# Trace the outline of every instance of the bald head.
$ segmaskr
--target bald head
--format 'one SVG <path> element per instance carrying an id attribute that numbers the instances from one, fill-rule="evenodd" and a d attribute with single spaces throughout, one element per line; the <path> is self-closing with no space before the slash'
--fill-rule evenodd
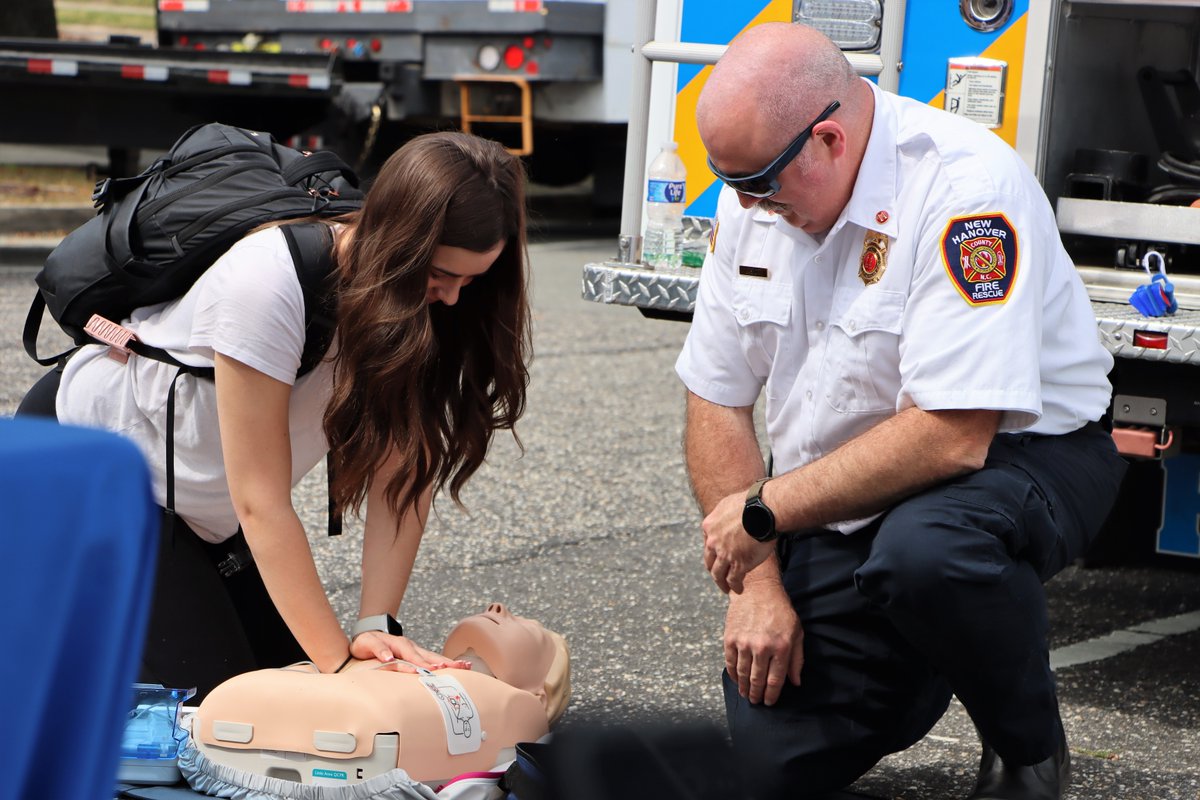
<path id="1" fill-rule="evenodd" d="M 778 150 L 834 100 L 840 100 L 842 117 L 855 117 L 862 106 L 864 86 L 840 49 L 824 35 L 809 27 L 787 23 L 765 23 L 749 29 L 736 38 L 712 70 L 697 104 L 697 123 L 706 147 L 720 149 L 723 141 L 736 134 L 743 147 L 761 146 L 765 151 Z M 758 131 L 760 141 L 746 142 L 750 130 Z"/>

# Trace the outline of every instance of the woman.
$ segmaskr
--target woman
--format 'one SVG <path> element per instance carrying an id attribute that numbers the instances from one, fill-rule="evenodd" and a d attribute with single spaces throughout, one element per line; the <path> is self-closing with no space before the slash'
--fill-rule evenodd
<path id="1" fill-rule="evenodd" d="M 447 660 L 381 624 L 348 639 L 323 591 L 302 524 L 291 502 L 291 489 L 328 451 L 333 472 L 332 498 L 340 508 L 366 508 L 360 621 L 396 613 L 408 583 L 433 492 L 447 487 L 456 503 L 462 486 L 482 463 L 494 430 L 511 429 L 524 410 L 530 348 L 523 171 L 520 162 L 494 143 L 456 132 L 419 136 L 397 151 L 382 168 L 360 211 L 332 220 L 338 305 L 335 337 L 324 362 L 297 380 L 304 339 L 304 304 L 291 257 L 278 224 L 253 232 L 228 251 L 179 300 L 137 310 L 126 323 L 145 343 L 162 347 L 184 363 L 215 367 L 215 381 L 182 376 L 176 385 L 174 445 L 175 509 L 188 528 L 163 537 L 142 679 L 177 686 L 198 686 L 200 696 L 233 674 L 308 658 L 323 672 L 335 671 L 353 659 L 402 659 L 432 668 Z M 160 505 L 165 499 L 165 405 L 177 368 L 141 357 L 119 365 L 99 346 L 88 346 L 69 361 L 56 398 L 60 421 L 110 428 L 137 440 L 150 464 Z"/>

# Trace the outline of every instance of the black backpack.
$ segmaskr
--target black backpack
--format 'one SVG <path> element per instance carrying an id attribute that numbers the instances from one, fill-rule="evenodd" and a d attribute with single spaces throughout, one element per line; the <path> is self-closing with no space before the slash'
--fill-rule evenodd
<path id="1" fill-rule="evenodd" d="M 304 153 L 276 143 L 271 135 L 213 122 L 190 129 L 165 155 L 136 177 L 100 181 L 92 197 L 99 214 L 69 234 L 51 253 L 35 279 L 39 287 L 22 333 L 27 354 L 47 366 L 74 351 L 44 358 L 37 356 L 36 342 L 45 308 L 77 345 L 98 341 L 84 330 L 94 313 L 117 324 L 135 309 L 181 297 L 213 262 L 249 231 L 267 222 L 310 216 L 332 216 L 359 209 L 362 199 L 355 173 L 331 152 Z M 306 338 L 301 374 L 313 368 L 328 347 L 336 300 L 325 286 L 331 267 L 328 226 L 319 224 L 283 226 L 303 290 L 306 315 Z M 127 346 L 134 353 L 178 365 L 166 352 L 134 341 Z M 187 367 L 192 375 L 205 372 Z"/>
<path id="2" fill-rule="evenodd" d="M 36 343 L 45 308 L 78 346 L 94 342 L 111 343 L 86 331 L 124 331 L 118 325 L 135 309 L 181 297 L 217 259 L 248 232 L 267 222 L 313 216 L 329 217 L 359 209 L 363 196 L 353 171 L 332 152 L 301 152 L 276 143 L 271 135 L 217 123 L 193 127 L 161 158 L 136 177 L 100 181 L 92 197 L 99 214 L 72 232 L 52 251 L 35 279 L 39 285 L 22 333 L 26 353 L 46 367 L 70 356 L 74 349 L 43 359 L 36 354 Z M 305 343 L 298 376 L 312 370 L 328 350 L 334 328 L 336 300 L 332 285 L 332 232 L 323 222 L 282 226 L 303 292 L 306 324 Z M 124 350 L 178 366 L 178 373 L 211 378 L 214 370 L 183 365 L 164 350 L 120 337 Z M 166 441 L 166 511 L 174 515 L 173 435 Z M 174 430 L 175 396 L 173 380 L 167 403 L 167 430 Z M 340 532 L 340 516 L 330 503 L 330 535 Z"/>

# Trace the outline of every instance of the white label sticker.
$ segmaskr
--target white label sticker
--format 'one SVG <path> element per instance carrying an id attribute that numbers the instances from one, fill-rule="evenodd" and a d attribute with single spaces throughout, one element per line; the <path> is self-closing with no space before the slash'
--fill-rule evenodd
<path id="1" fill-rule="evenodd" d="M 944 99 L 945 110 L 972 120 L 990 128 L 999 128 L 1003 121 L 1003 106 L 1007 68 L 1007 62 L 982 58 L 953 58 L 948 61 L 947 77 Z"/>
<path id="2" fill-rule="evenodd" d="M 437 674 L 418 678 L 435 700 L 442 714 L 446 735 L 447 749 L 450 755 L 459 755 L 478 751 L 481 747 L 482 737 L 481 722 L 475 705 L 459 681 L 449 674 Z"/>

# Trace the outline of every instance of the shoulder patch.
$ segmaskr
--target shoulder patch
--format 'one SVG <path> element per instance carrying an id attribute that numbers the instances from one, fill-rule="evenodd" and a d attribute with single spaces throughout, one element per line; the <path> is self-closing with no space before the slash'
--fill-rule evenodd
<path id="1" fill-rule="evenodd" d="M 947 273 L 964 299 L 972 306 L 1004 303 L 1011 293 L 1018 269 L 1018 239 L 1016 230 L 1002 213 L 994 213 L 952 218 L 947 225 L 941 241 L 942 258 Z"/>

